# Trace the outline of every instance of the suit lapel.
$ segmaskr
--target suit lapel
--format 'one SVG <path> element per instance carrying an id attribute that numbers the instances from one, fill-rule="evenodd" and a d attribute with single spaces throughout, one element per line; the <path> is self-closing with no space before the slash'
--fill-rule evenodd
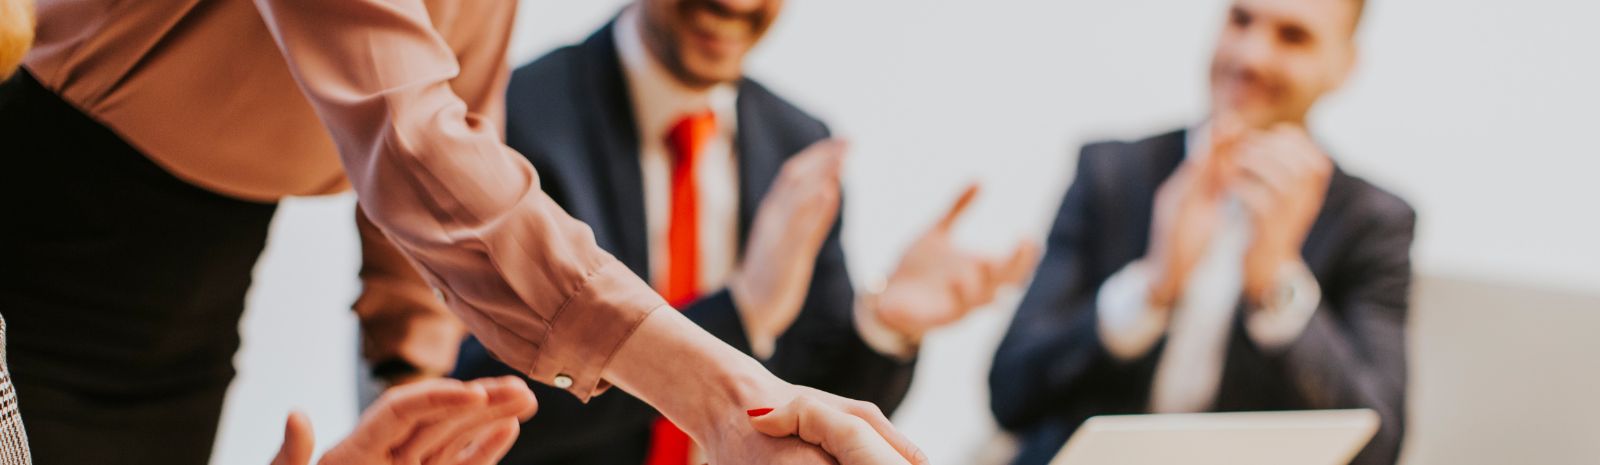
<path id="1" fill-rule="evenodd" d="M 609 207 L 611 230 L 618 239 L 616 257 L 639 276 L 650 279 L 646 222 L 639 150 L 639 136 L 631 101 L 615 43 L 613 29 L 615 22 L 604 27 L 584 42 L 579 80 L 581 92 L 576 97 L 587 128 L 591 128 L 586 135 L 590 146 L 596 148 L 594 154 L 597 166 L 595 184 L 604 194 Z"/>
<path id="2" fill-rule="evenodd" d="M 1145 153 L 1132 159 L 1133 163 L 1115 163 L 1114 165 L 1133 167 L 1135 172 L 1124 176 L 1114 175 L 1108 179 L 1138 179 L 1134 192 L 1134 197 L 1118 211 L 1111 213 L 1122 216 L 1132 222 L 1127 231 L 1143 234 L 1142 249 L 1133 252 L 1142 255 L 1149 246 L 1155 198 L 1162 184 L 1173 175 L 1186 156 L 1187 150 L 1187 131 L 1178 131 L 1152 139 L 1141 146 Z M 1136 172 L 1142 168 L 1144 172 Z"/>
<path id="3" fill-rule="evenodd" d="M 746 238 L 761 200 L 770 189 L 786 156 L 776 144 L 775 129 L 770 121 L 763 117 L 763 112 L 751 97 L 755 92 L 746 81 L 740 81 L 738 99 L 735 105 L 738 120 L 735 138 L 736 156 L 739 173 L 739 249 L 741 257 Z"/>
<path id="4" fill-rule="evenodd" d="M 1341 224 L 1341 217 L 1346 209 L 1349 199 L 1351 178 L 1336 165 L 1330 177 L 1323 205 L 1306 237 L 1302 250 L 1302 256 L 1308 266 L 1318 278 L 1320 282 L 1327 282 L 1326 278 L 1332 275 L 1332 268 L 1338 256 L 1339 242 L 1338 238 L 1350 232 L 1341 228 L 1348 225 Z"/>
<path id="5" fill-rule="evenodd" d="M 1188 154 L 1188 146 L 1189 130 L 1180 130 L 1155 139 L 1151 145 L 1151 168 L 1148 190 L 1153 194 L 1165 180 L 1174 174 Z"/>

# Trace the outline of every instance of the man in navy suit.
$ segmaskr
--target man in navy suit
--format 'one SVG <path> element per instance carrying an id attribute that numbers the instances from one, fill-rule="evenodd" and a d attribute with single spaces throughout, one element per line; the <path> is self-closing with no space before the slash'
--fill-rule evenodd
<path id="1" fill-rule="evenodd" d="M 995 357 L 991 375 L 992 409 L 1001 425 L 1019 436 L 1023 448 L 1014 463 L 1045 465 L 1087 417 L 1108 414 L 1367 408 L 1381 415 L 1381 430 L 1354 462 L 1359 465 L 1389 465 L 1397 460 L 1404 424 L 1406 369 L 1405 331 L 1411 273 L 1409 257 L 1416 215 L 1404 201 L 1339 169 L 1307 132 L 1307 115 L 1318 99 L 1342 85 L 1355 61 L 1354 35 L 1363 7 L 1361 0 L 1234 0 L 1217 43 L 1210 72 L 1212 116 L 1200 127 L 1136 141 L 1089 144 L 1082 150 L 1074 180 L 1059 211 L 1039 271 Z"/>
<path id="2" fill-rule="evenodd" d="M 557 50 L 514 72 L 508 94 L 508 144 L 528 157 L 542 177 L 542 187 L 572 215 L 593 227 L 597 242 L 650 282 L 694 323 L 756 358 L 785 380 L 873 403 L 886 412 L 896 409 L 909 385 L 921 335 L 989 302 L 998 288 L 1019 281 L 1031 269 L 1036 251 L 1027 244 L 1005 259 L 984 258 L 953 247 L 948 229 L 976 191 L 969 189 L 946 216 L 916 241 L 881 288 L 858 294 L 853 288 L 840 243 L 840 171 L 845 149 L 824 124 L 742 74 L 744 57 L 771 25 L 782 5 L 780 0 L 640 0 L 582 43 Z M 690 441 L 643 403 L 617 391 L 584 405 L 535 383 L 541 406 L 504 462 L 509 464 L 700 465 Z M 475 340 L 463 344 L 455 376 L 467 379 L 516 372 L 492 359 Z"/>

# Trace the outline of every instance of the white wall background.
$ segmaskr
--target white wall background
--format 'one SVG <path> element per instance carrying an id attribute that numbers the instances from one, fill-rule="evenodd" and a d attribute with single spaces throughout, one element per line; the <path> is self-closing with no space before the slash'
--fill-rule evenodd
<path id="1" fill-rule="evenodd" d="M 959 233 L 971 246 L 998 251 L 1019 237 L 1041 238 L 1070 177 L 1077 146 L 1100 137 L 1138 137 L 1192 122 L 1204 112 L 1203 67 L 1226 0 L 1123 0 L 1112 2 L 1023 0 L 897 1 L 796 0 L 752 60 L 750 74 L 819 115 L 855 143 L 847 180 L 846 245 L 853 270 L 862 281 L 889 270 L 905 242 L 940 211 L 966 181 L 983 181 L 986 190 Z M 1600 75 L 1600 3 L 1559 0 L 1370 0 L 1362 66 L 1349 88 L 1320 107 L 1314 125 L 1345 167 L 1395 191 L 1411 201 L 1422 215 L 1415 255 L 1421 273 L 1600 295 L 1599 151 L 1595 144 Z M 346 308 L 356 293 L 357 246 L 349 219 L 350 197 L 289 201 L 281 211 L 243 326 L 246 340 L 214 463 L 265 463 L 280 440 L 282 419 L 291 407 L 310 412 L 324 446 L 341 436 L 354 422 L 354 323 Z M 986 383 L 988 360 L 1015 302 L 1014 297 L 930 338 L 910 398 L 895 420 L 940 463 L 966 463 L 972 451 L 991 435 Z M 518 64 L 558 45 L 580 40 L 616 11 L 623 1 L 523 0 L 512 60 Z M 1429 463 L 1420 449 L 1455 447 L 1413 436 L 1413 462 Z M 1596 331 L 1569 331 L 1563 343 L 1599 351 L 1575 338 Z M 1570 402 L 1593 407 L 1595 398 L 1569 393 Z M 1569 463 L 1593 463 L 1594 457 L 1571 457 Z"/>

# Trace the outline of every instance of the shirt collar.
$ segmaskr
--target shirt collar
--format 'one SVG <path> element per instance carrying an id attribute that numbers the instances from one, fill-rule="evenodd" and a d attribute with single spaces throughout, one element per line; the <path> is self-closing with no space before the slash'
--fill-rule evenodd
<path id="1" fill-rule="evenodd" d="M 646 47 L 639 29 L 638 7 L 630 5 L 619 17 L 614 28 L 615 41 L 632 100 L 635 117 L 644 140 L 656 143 L 681 117 L 709 109 L 715 113 L 719 132 L 731 135 L 736 121 L 735 106 L 737 99 L 737 88 L 731 83 L 718 84 L 706 89 L 694 89 L 683 84 L 668 71 Z"/>

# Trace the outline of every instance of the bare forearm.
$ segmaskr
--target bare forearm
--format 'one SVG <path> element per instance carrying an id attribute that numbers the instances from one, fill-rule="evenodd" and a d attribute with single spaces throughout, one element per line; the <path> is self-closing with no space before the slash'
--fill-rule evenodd
<path id="1" fill-rule="evenodd" d="M 601 376 L 653 406 L 707 449 L 712 463 L 761 463 L 779 465 L 816 465 L 829 464 L 858 465 L 894 463 L 928 464 L 925 456 L 871 404 L 844 399 L 807 388 L 790 385 L 765 370 L 758 362 L 709 335 L 678 312 L 667 310 L 651 313 L 617 351 Z M 788 405 L 798 400 L 825 404 L 821 407 L 859 418 L 855 425 L 870 425 L 870 431 L 855 427 L 854 438 L 869 444 L 885 443 L 897 450 L 907 462 L 858 460 L 839 444 L 828 445 L 828 438 L 851 433 L 845 429 L 822 425 L 824 436 L 783 436 L 790 433 L 763 434 L 750 425 L 750 417 L 774 406 Z M 845 455 L 830 458 L 825 450 Z"/>
<path id="2" fill-rule="evenodd" d="M 698 436 L 733 427 L 748 427 L 740 417 L 745 410 L 787 402 L 779 393 L 786 392 L 786 384 L 768 372 L 758 362 L 712 336 L 675 311 L 659 311 L 650 315 L 616 353 L 603 374 L 605 379 L 656 408 L 703 444 L 708 438 Z"/>

